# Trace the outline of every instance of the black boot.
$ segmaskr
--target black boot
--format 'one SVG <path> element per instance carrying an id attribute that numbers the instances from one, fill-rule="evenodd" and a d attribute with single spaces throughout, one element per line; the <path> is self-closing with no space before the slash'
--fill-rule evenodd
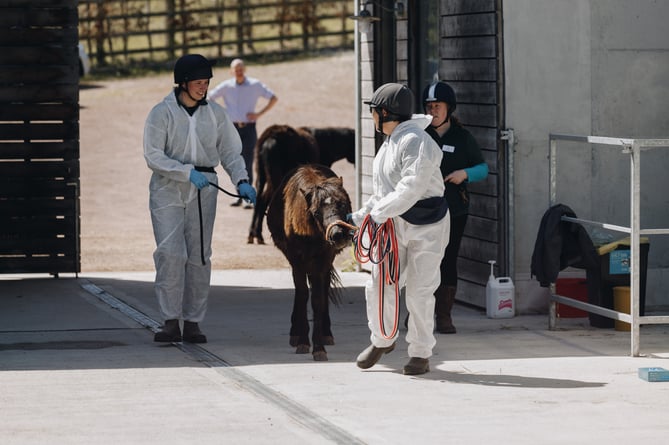
<path id="1" fill-rule="evenodd" d="M 457 289 L 455 286 L 440 286 L 435 293 L 435 300 L 436 331 L 443 334 L 456 334 L 456 329 L 452 322 L 451 312 L 455 301 L 455 297 Z"/>
<path id="2" fill-rule="evenodd" d="M 164 342 L 169 343 L 182 341 L 182 337 L 179 325 L 179 320 L 173 319 L 171 320 L 166 320 L 164 325 L 161 331 L 157 332 L 154 337 L 154 342 Z"/>
<path id="3" fill-rule="evenodd" d="M 205 335 L 201 331 L 197 322 L 184 321 L 184 332 L 183 337 L 184 341 L 191 343 L 207 343 L 207 339 Z"/>

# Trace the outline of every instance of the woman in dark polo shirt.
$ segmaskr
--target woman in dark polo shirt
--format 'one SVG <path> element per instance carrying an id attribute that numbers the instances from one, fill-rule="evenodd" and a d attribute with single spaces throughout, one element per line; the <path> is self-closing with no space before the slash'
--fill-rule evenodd
<path id="1" fill-rule="evenodd" d="M 428 86 L 423 91 L 422 100 L 426 113 L 432 116 L 433 120 L 426 130 L 440 146 L 443 156 L 440 167 L 445 182 L 445 194 L 451 216 L 450 239 L 440 266 L 441 274 L 441 282 L 435 294 L 436 332 L 447 334 L 456 333 L 456 329 L 452 322 L 451 312 L 455 299 L 458 278 L 457 261 L 460 244 L 468 217 L 469 199 L 467 184 L 485 179 L 488 174 L 488 167 L 483 159 L 479 145 L 473 136 L 453 115 L 457 104 L 455 92 L 451 86 L 444 82 L 439 81 Z"/>

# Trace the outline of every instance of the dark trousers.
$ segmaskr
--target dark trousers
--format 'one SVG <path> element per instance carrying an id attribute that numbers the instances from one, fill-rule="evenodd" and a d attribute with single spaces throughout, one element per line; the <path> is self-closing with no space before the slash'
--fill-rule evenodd
<path id="1" fill-rule="evenodd" d="M 254 150 L 257 139 L 256 123 L 250 123 L 240 127 L 236 127 L 241 139 L 242 145 L 242 156 L 245 162 L 249 178 L 249 182 L 253 185 L 253 168 Z"/>
<path id="2" fill-rule="evenodd" d="M 460 246 L 466 224 L 469 214 L 465 214 L 451 217 L 450 234 L 449 242 L 440 266 L 441 278 L 441 286 L 457 286 L 458 277 L 457 264 L 457 260 Z"/>

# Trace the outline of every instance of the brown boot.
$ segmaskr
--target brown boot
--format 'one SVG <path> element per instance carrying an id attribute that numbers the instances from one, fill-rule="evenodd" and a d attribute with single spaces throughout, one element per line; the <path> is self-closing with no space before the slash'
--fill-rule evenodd
<path id="1" fill-rule="evenodd" d="M 455 286 L 440 286 L 435 293 L 435 300 L 436 331 L 443 334 L 456 334 L 456 329 L 452 322 L 451 311 L 455 301 L 455 297 L 457 289 Z"/>
<path id="2" fill-rule="evenodd" d="M 393 351 L 395 347 L 395 342 L 393 344 L 387 347 L 376 347 L 373 345 L 368 346 L 364 351 L 359 354 L 356 361 L 357 366 L 362 369 L 367 369 L 372 367 L 379 361 L 383 354 L 387 354 Z"/>
<path id="3" fill-rule="evenodd" d="M 404 366 L 403 371 L 403 375 L 420 375 L 429 372 L 429 359 L 423 358 L 411 357 L 409 362 Z"/>
<path id="4" fill-rule="evenodd" d="M 179 325 L 179 320 L 175 319 L 170 320 L 166 320 L 164 325 L 161 331 L 157 332 L 154 336 L 154 342 L 164 342 L 169 343 L 182 341 L 182 337 Z"/>

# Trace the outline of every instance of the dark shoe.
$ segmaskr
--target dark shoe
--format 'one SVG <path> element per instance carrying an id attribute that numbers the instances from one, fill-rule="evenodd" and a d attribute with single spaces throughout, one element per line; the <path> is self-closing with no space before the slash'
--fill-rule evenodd
<path id="1" fill-rule="evenodd" d="M 362 369 L 366 369 L 370 368 L 378 362 L 383 354 L 389 353 L 393 351 L 395 347 L 395 342 L 393 344 L 387 347 L 376 347 L 373 345 L 371 345 L 361 352 L 357 358 L 356 362 L 358 367 Z"/>
<path id="2" fill-rule="evenodd" d="M 207 339 L 205 335 L 201 331 L 197 322 L 184 321 L 184 326 L 183 341 L 191 343 L 207 343 Z"/>
<path id="3" fill-rule="evenodd" d="M 154 336 L 154 342 L 165 342 L 163 343 L 182 342 L 182 337 L 179 325 L 179 321 L 175 319 L 171 320 L 166 320 L 164 326 L 161 331 L 157 332 Z"/>
<path id="4" fill-rule="evenodd" d="M 240 198 L 234 202 L 230 204 L 230 206 L 235 207 L 239 207 L 242 203 L 242 199 Z"/>
<path id="5" fill-rule="evenodd" d="M 249 203 L 245 203 L 243 207 L 245 209 L 252 209 L 254 208 L 253 204 Z"/>
<path id="6" fill-rule="evenodd" d="M 424 374 L 429 372 L 429 359 L 423 358 L 418 358 L 412 357 L 408 363 L 404 366 L 403 371 L 404 375 L 417 375 Z"/>
<path id="7" fill-rule="evenodd" d="M 440 286 L 435 293 L 435 327 L 437 332 L 444 334 L 456 334 L 456 329 L 452 322 L 451 312 L 455 301 L 455 297 L 457 289 L 455 286 L 450 286 L 442 287 Z"/>

